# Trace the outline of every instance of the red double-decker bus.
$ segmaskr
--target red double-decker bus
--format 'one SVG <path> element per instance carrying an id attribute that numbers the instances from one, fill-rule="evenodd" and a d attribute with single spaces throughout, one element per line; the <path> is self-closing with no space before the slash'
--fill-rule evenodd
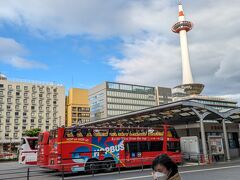
<path id="1" fill-rule="evenodd" d="M 38 136 L 38 148 L 37 161 L 37 165 L 39 165 L 41 167 L 48 167 L 49 151 L 50 150 L 49 147 L 49 132 L 47 131 L 43 132 L 40 132 Z"/>
<path id="2" fill-rule="evenodd" d="M 180 140 L 174 128 L 164 124 L 162 127 L 156 128 L 89 128 L 85 127 L 61 128 L 50 131 L 50 136 L 49 145 L 50 149 L 49 158 L 49 167 L 56 170 L 69 172 L 90 171 L 93 169 L 101 168 L 109 171 L 116 167 L 128 167 L 146 165 L 151 165 L 153 159 L 160 154 L 167 154 L 177 163 L 181 163 Z"/>

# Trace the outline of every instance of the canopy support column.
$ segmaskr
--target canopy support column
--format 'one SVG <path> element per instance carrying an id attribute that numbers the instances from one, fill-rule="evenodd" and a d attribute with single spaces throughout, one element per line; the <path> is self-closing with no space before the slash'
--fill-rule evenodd
<path id="1" fill-rule="evenodd" d="M 228 139 L 226 126 L 225 121 L 227 119 L 222 119 L 223 132 L 224 136 L 225 148 L 226 152 L 226 156 L 228 161 L 231 160 L 229 149 L 229 144 Z"/>
<path id="2" fill-rule="evenodd" d="M 202 114 L 198 111 L 196 109 L 192 108 L 192 109 L 198 117 L 200 121 L 200 127 L 201 135 L 202 147 L 204 159 L 206 161 L 208 161 L 208 154 L 207 149 L 206 138 L 205 134 L 204 121 L 203 123 L 204 118 L 210 114 L 209 112 L 205 112 Z"/>

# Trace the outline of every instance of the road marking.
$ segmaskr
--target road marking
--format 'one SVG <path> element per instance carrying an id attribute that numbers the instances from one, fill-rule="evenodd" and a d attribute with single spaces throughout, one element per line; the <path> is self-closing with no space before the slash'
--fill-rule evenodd
<path id="1" fill-rule="evenodd" d="M 184 174 L 198 172 L 209 171 L 225 169 L 236 168 L 240 167 L 240 165 L 236 165 L 234 166 L 229 166 L 213 168 L 204 169 L 194 170 L 185 171 L 181 171 L 180 174 Z M 115 174 L 115 175 L 119 173 L 117 172 L 111 172 L 111 173 L 95 174 L 94 176 L 90 175 L 78 176 L 71 177 L 67 177 L 64 179 L 69 179 L 84 178 L 91 177 L 106 176 Z M 146 176 L 131 177 L 127 178 L 117 179 L 115 180 L 124 180 L 139 179 L 143 178 L 152 177 L 152 175 L 144 175 Z M 137 170 L 133 170 L 123 171 L 122 170 L 120 174 L 132 173 L 137 172 L 142 172 L 139 169 Z M 145 172 L 152 169 L 149 168 L 148 169 L 144 169 Z"/>
<path id="2" fill-rule="evenodd" d="M 196 170 L 184 171 L 180 172 L 180 174 L 191 173 L 197 172 L 208 171 L 218 170 L 225 169 L 236 168 L 240 168 L 240 165 L 236 165 L 234 166 L 230 166 L 220 167 L 214 168 L 202 169 Z"/>

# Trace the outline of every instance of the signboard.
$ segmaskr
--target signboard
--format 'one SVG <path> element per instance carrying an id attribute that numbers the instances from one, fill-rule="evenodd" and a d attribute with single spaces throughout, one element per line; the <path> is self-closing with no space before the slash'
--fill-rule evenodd
<path id="1" fill-rule="evenodd" d="M 221 136 L 208 136 L 208 141 L 210 153 L 213 155 L 219 155 L 224 154 L 223 141 Z"/>

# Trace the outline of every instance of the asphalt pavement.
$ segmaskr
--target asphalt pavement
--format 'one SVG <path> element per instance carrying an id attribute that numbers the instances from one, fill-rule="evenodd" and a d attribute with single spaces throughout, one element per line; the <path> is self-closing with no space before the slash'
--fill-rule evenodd
<path id="1" fill-rule="evenodd" d="M 240 161 L 233 161 L 229 162 L 207 165 L 203 165 L 199 166 L 193 164 L 189 166 L 179 167 L 179 170 L 183 180 L 240 180 Z M 7 179 L 17 179 L 17 177 L 22 176 L 22 178 L 18 178 L 21 180 L 26 179 L 27 168 L 30 167 L 30 180 L 44 180 L 42 179 L 57 180 L 62 179 L 61 174 L 57 173 L 57 174 L 51 171 L 38 168 L 38 167 L 20 165 L 16 162 L 10 162 L 6 163 L 0 163 L 0 180 Z M 121 171 L 119 175 L 119 171 L 108 173 L 100 173 L 93 175 L 95 176 L 83 174 L 66 175 L 64 178 L 66 180 L 124 180 L 152 180 L 151 169 L 146 169 L 134 169 Z"/>

